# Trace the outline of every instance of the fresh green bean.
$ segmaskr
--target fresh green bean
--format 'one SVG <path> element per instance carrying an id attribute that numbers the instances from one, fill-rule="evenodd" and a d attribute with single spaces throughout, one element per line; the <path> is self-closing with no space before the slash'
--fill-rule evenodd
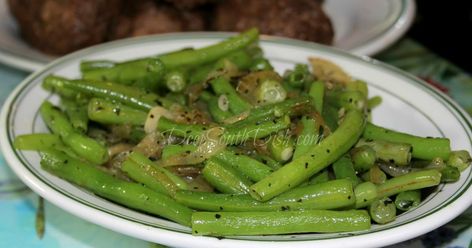
<path id="1" fill-rule="evenodd" d="M 447 161 L 447 165 L 450 166 L 458 168 L 461 172 L 465 170 L 471 163 L 472 159 L 468 151 L 464 150 L 460 150 L 456 151 L 452 151 Z"/>
<path id="2" fill-rule="evenodd" d="M 44 79 L 43 85 L 48 85 L 51 89 L 62 88 L 85 94 L 89 96 L 113 100 L 117 101 L 129 106 L 146 111 L 148 111 L 153 107 L 159 105 L 166 107 L 172 106 L 170 105 L 174 104 L 153 93 L 134 87 L 115 83 L 96 81 L 93 82 L 84 80 L 70 80 L 55 76 L 49 76 Z"/>
<path id="3" fill-rule="evenodd" d="M 339 108 L 343 108 L 347 110 L 354 109 L 356 109 L 361 111 L 365 109 L 366 107 L 366 97 L 362 92 L 358 91 L 352 91 L 348 90 L 346 91 L 328 91 L 326 94 L 326 99 L 327 103 Z"/>
<path id="4" fill-rule="evenodd" d="M 96 194 L 129 207 L 161 216 L 186 226 L 190 226 L 190 222 L 192 210 L 178 203 L 166 195 L 156 192 L 140 184 L 129 182 L 119 180 L 96 167 L 72 158 L 58 151 L 49 151 L 42 153 L 41 167 L 47 171 L 59 177 L 86 188 Z"/>
<path id="5" fill-rule="evenodd" d="M 347 154 L 346 154 L 335 161 L 332 166 L 334 174 L 336 178 L 337 179 L 341 179 L 345 178 L 350 180 L 355 187 L 360 181 L 358 178 L 351 159 L 349 155 Z"/>
<path id="6" fill-rule="evenodd" d="M 437 170 L 433 169 L 429 169 L 410 173 L 387 180 L 382 184 L 378 185 L 378 191 L 379 197 L 388 197 L 399 193 L 404 191 L 413 190 L 429 187 L 435 186 L 439 184 L 441 179 L 441 173 Z"/>
<path id="7" fill-rule="evenodd" d="M 364 121 L 363 114 L 356 110 L 352 110 L 347 112 L 342 123 L 338 129 L 325 139 L 317 146 L 312 149 L 307 153 L 285 165 L 267 177 L 251 186 L 251 194 L 256 200 L 266 201 L 298 185 L 339 158 L 343 154 L 347 152 L 357 140 L 361 134 L 364 127 Z"/>
<path id="8" fill-rule="evenodd" d="M 313 148 L 313 146 L 317 145 L 319 138 L 320 140 L 319 130 L 319 126 L 317 124 L 315 119 L 304 116 L 300 120 L 303 129 L 298 137 L 297 136 L 295 150 L 293 155 L 293 159 L 297 158 L 304 154 Z"/>
<path id="9" fill-rule="evenodd" d="M 322 113 L 323 107 L 324 96 L 325 90 L 325 85 L 323 82 L 319 81 L 314 81 L 310 86 L 308 93 L 309 96 L 311 97 L 312 103 L 316 110 L 320 113 Z"/>
<path id="10" fill-rule="evenodd" d="M 88 108 L 88 118 L 96 122 L 104 124 L 125 124 L 140 125 L 144 125 L 147 117 L 147 113 L 127 106 L 120 103 L 107 101 L 107 100 L 97 98 L 93 98 L 89 101 Z"/>
<path id="11" fill-rule="evenodd" d="M 253 42 L 258 39 L 259 33 L 257 29 L 250 29 L 242 33 L 237 36 L 230 38 L 217 44 L 198 49 L 192 50 L 186 50 L 178 52 L 166 54 L 158 57 L 164 64 L 167 69 L 171 69 L 175 68 L 196 66 L 208 63 L 214 61 L 227 55 L 235 51 L 246 47 Z"/>
<path id="12" fill-rule="evenodd" d="M 41 151 L 48 150 L 55 147 L 64 145 L 59 136 L 54 134 L 44 133 L 36 133 L 32 134 L 27 134 L 16 136 L 13 145 L 15 149 L 26 150 L 30 150 Z"/>
<path id="13" fill-rule="evenodd" d="M 153 57 L 149 57 L 117 63 L 113 63 L 108 60 L 105 67 L 103 63 L 91 62 L 81 62 L 86 64 L 80 68 L 86 69 L 81 71 L 83 79 L 95 81 L 106 81 L 124 84 L 127 85 L 133 85 L 141 88 L 150 89 L 156 89 L 165 72 L 165 68 L 164 65 L 159 58 Z"/>
<path id="14" fill-rule="evenodd" d="M 359 172 L 364 172 L 370 169 L 374 164 L 376 160 L 376 151 L 369 146 L 365 145 L 361 145 L 351 150 L 351 157 L 355 170 Z"/>
<path id="15" fill-rule="evenodd" d="M 98 164 L 102 164 L 108 160 L 108 149 L 95 140 L 84 135 L 76 132 L 63 112 L 46 100 L 40 107 L 40 112 L 43 119 L 47 125 L 52 131 L 55 134 L 59 135 L 62 141 L 71 148 L 74 152 L 93 163 Z"/>
<path id="16" fill-rule="evenodd" d="M 73 101 L 69 99 L 63 98 L 61 99 L 61 103 L 64 107 L 64 110 L 71 124 L 74 129 L 81 133 L 85 133 L 87 131 L 88 125 L 88 120 L 87 109 L 86 104 L 82 105 L 76 101 Z"/>
<path id="17" fill-rule="evenodd" d="M 229 104 L 226 95 L 220 95 L 220 97 L 213 96 L 213 95 L 207 92 L 203 92 L 200 97 L 207 103 L 207 106 L 208 110 L 214 121 L 221 123 L 233 115 L 232 113 L 228 111 Z"/>
<path id="18" fill-rule="evenodd" d="M 412 157 L 427 160 L 431 160 L 434 158 L 439 157 L 445 160 L 449 159 L 450 151 L 450 140 L 446 138 L 424 138 L 412 135 L 391 130 L 368 123 L 364 131 L 363 136 L 366 139 L 376 139 L 383 140 L 391 142 L 406 143 L 412 145 Z"/>
<path id="19" fill-rule="evenodd" d="M 284 117 L 274 119 L 269 121 L 257 122 L 250 124 L 246 126 L 240 125 L 230 125 L 225 128 L 225 132 L 222 136 L 222 140 L 227 144 L 240 144 L 248 140 L 254 140 L 266 137 L 272 134 L 285 129 L 289 128 L 291 122 L 289 116 L 282 116 Z"/>
<path id="20" fill-rule="evenodd" d="M 257 58 L 259 59 L 255 59 L 249 69 L 253 72 L 256 71 L 270 71 L 274 69 L 270 62 L 267 59 L 263 58 Z"/>
<path id="21" fill-rule="evenodd" d="M 255 159 L 266 165 L 274 170 L 280 169 L 279 168 L 283 165 L 268 155 L 255 153 L 253 154 L 250 155 L 250 156 Z"/>
<path id="22" fill-rule="evenodd" d="M 330 180 L 329 175 L 328 169 L 327 171 L 326 169 L 316 174 L 309 179 L 308 184 L 311 185 L 322 183 L 326 182 Z"/>
<path id="23" fill-rule="evenodd" d="M 285 100 L 287 96 L 287 92 L 286 91 L 279 82 L 273 79 L 266 79 L 266 80 L 261 81 L 259 86 L 255 89 L 255 99 L 257 103 L 257 105 L 263 105 L 276 103 L 281 102 Z"/>
<path id="24" fill-rule="evenodd" d="M 132 179 L 138 182 L 142 183 L 150 188 L 162 193 L 170 195 L 174 195 L 178 189 L 188 189 L 188 187 L 184 181 L 176 176 L 172 176 L 168 170 L 164 168 L 160 167 L 156 165 L 151 161 L 143 155 L 137 152 L 134 152 L 129 155 L 127 160 L 122 164 L 122 170 L 128 174 Z"/>
<path id="25" fill-rule="evenodd" d="M 286 192 L 278 196 L 267 202 L 260 202 L 253 199 L 250 195 L 244 194 L 219 194 L 204 192 L 178 191 L 175 196 L 175 199 L 182 204 L 195 209 L 207 211 L 224 211 L 235 212 L 266 211 L 276 211 L 322 209 L 334 209 L 351 206 L 355 202 L 352 184 L 347 179 L 342 179 L 296 188 Z"/>
<path id="26" fill-rule="evenodd" d="M 213 89 L 217 95 L 223 95 L 223 94 L 227 96 L 229 105 L 229 109 L 235 114 L 239 114 L 250 109 L 252 107 L 251 104 L 246 101 L 241 97 L 240 97 L 236 91 L 230 84 L 228 80 L 222 77 L 220 77 L 211 81 L 210 83 Z"/>
<path id="27" fill-rule="evenodd" d="M 184 71 L 180 70 L 172 70 L 168 72 L 167 72 L 165 76 L 164 75 L 164 80 L 167 88 L 172 92 L 180 92 L 186 87 L 187 83 L 187 76 Z"/>
<path id="28" fill-rule="evenodd" d="M 296 88 L 301 88 L 305 85 L 312 82 L 313 80 L 313 76 L 309 70 L 307 65 L 305 64 L 296 64 L 293 70 L 288 70 L 284 76 L 284 82 L 285 80 L 289 86 Z"/>
<path id="29" fill-rule="evenodd" d="M 412 190 L 408 191 L 401 192 L 396 196 L 395 200 L 395 204 L 396 208 L 402 211 L 407 211 L 418 206 L 420 204 L 421 200 L 421 194 L 420 190 Z"/>
<path id="30" fill-rule="evenodd" d="M 294 142 L 292 138 L 290 137 L 286 137 L 286 134 L 282 133 L 280 133 L 275 135 L 271 136 L 268 144 L 268 149 L 270 152 L 273 158 L 280 162 L 284 162 L 289 160 L 292 156 L 294 152 Z"/>
<path id="31" fill-rule="evenodd" d="M 241 194 L 248 193 L 251 182 L 237 171 L 229 166 L 214 159 L 210 159 L 205 162 L 205 166 L 202 171 L 203 176 L 214 188 L 218 189 L 221 193 L 237 194 Z"/>
<path id="32" fill-rule="evenodd" d="M 362 179 L 365 181 L 369 181 L 375 184 L 380 184 L 384 183 L 387 179 L 387 177 L 385 173 L 376 165 L 373 165 L 367 172 L 362 175 Z"/>
<path id="33" fill-rule="evenodd" d="M 369 207 L 369 213 L 373 221 L 380 224 L 385 224 L 389 222 L 394 221 L 396 217 L 396 207 L 392 200 L 386 197 L 384 198 L 373 201 Z"/>
<path id="34" fill-rule="evenodd" d="M 359 184 L 354 188 L 355 200 L 356 198 L 355 207 L 356 208 L 362 208 L 371 205 L 372 202 L 377 199 L 378 195 L 378 193 L 377 186 L 371 182 L 364 182 Z"/>
<path id="35" fill-rule="evenodd" d="M 357 91 L 362 93 L 364 97 L 367 97 L 368 95 L 368 87 L 366 83 L 366 82 L 359 80 L 353 80 L 355 81 L 350 81 L 350 82 L 346 84 L 346 90 L 351 91 Z"/>
<path id="36" fill-rule="evenodd" d="M 359 147 L 364 146 L 368 146 L 372 148 L 375 152 L 374 156 L 383 161 L 393 163 L 400 166 L 405 166 L 409 164 L 412 156 L 412 151 L 413 149 L 411 145 L 407 143 L 401 143 L 379 140 L 374 140 L 368 139 L 370 140 L 360 141 L 358 144 Z"/>
<path id="37" fill-rule="evenodd" d="M 161 158 L 162 160 L 166 160 L 173 156 L 178 155 L 184 153 L 190 153 L 195 151 L 197 147 L 193 145 L 190 145 L 181 144 L 177 145 L 167 145 L 162 149 Z"/>
<path id="38" fill-rule="evenodd" d="M 317 232 L 321 233 L 355 231 L 370 229 L 370 218 L 366 211 L 360 210 L 339 211 L 327 210 L 301 210 L 303 211 L 251 212 L 195 212 L 192 216 L 192 234 L 197 235 L 210 235 L 214 236 L 231 235 L 260 235 L 277 234 L 298 233 Z"/>
<path id="39" fill-rule="evenodd" d="M 215 158 L 223 163 L 225 163 L 253 181 L 257 182 L 270 174 L 273 170 L 266 165 L 260 162 L 245 155 L 235 153 L 228 150 L 224 150 L 213 157 Z"/>
<path id="40" fill-rule="evenodd" d="M 445 167 L 439 170 L 441 174 L 441 182 L 446 183 L 455 182 L 459 180 L 460 176 L 460 172 L 458 168 L 456 167 L 449 166 L 445 166 Z"/>

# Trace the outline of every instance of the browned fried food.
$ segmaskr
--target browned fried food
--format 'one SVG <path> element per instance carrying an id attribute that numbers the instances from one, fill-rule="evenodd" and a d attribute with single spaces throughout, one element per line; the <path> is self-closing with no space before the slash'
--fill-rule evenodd
<path id="1" fill-rule="evenodd" d="M 78 49 L 105 41 L 110 23 L 110 20 L 118 16 L 120 10 L 121 0 L 8 0 L 8 4 L 20 27 L 21 35 L 32 45 L 47 53 L 56 54 L 64 54 Z"/>
<path id="2" fill-rule="evenodd" d="M 224 31 L 242 31 L 255 26 L 259 28 L 261 33 L 282 36 L 328 44 L 332 44 L 334 33 L 330 20 L 323 11 L 321 1 L 309 0 L 279 0 L 275 1 L 269 0 L 225 0 L 220 2 L 216 8 L 216 20 L 214 25 L 217 30 Z"/>
<path id="3" fill-rule="evenodd" d="M 180 9 L 192 9 L 210 3 L 215 2 L 215 0 L 165 0 L 170 3 L 176 7 Z"/>
<path id="4" fill-rule="evenodd" d="M 161 33 L 187 31 L 204 30 L 205 24 L 202 12 L 198 10 L 179 10 L 172 6 L 164 3 L 157 3 L 151 0 L 141 0 L 127 3 L 124 14 L 121 15 L 110 31 L 110 38 L 115 39 L 133 36 L 137 36 Z"/>

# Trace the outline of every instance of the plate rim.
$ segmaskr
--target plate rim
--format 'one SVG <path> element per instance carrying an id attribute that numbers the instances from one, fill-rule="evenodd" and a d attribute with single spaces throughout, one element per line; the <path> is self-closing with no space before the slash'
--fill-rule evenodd
<path id="1" fill-rule="evenodd" d="M 197 38 L 187 33 L 170 34 L 148 37 L 141 37 L 117 41 L 83 49 L 53 61 L 41 70 L 30 75 L 11 93 L 5 102 L 0 115 L 0 129 L 3 134 L 0 140 L 0 144 L 7 162 L 19 177 L 31 188 L 49 201 L 60 207 L 62 201 L 58 199 L 50 199 L 57 196 L 52 196 L 48 194 L 47 190 L 57 191 L 44 183 L 26 168 L 20 161 L 16 161 L 12 156 L 16 156 L 8 140 L 5 141 L 8 136 L 6 125 L 11 106 L 15 103 L 15 99 L 24 88 L 30 86 L 38 76 L 71 59 L 76 59 L 100 49 L 110 49 L 119 46 L 145 42 L 158 42 L 163 40 L 184 38 L 191 39 L 221 39 L 227 37 L 230 33 L 225 34 L 217 33 L 203 33 Z M 360 57 L 352 55 L 335 48 L 303 41 L 277 37 L 263 36 L 261 40 L 266 42 L 310 49 L 326 52 L 348 59 L 355 60 L 394 74 L 398 77 L 400 76 L 410 81 L 415 85 L 443 99 L 445 105 L 454 109 L 454 113 L 463 118 L 459 121 L 468 123 L 470 132 L 472 120 L 469 115 L 456 103 L 448 96 L 415 77 L 398 69 L 368 57 Z M 68 199 L 72 204 L 80 205 L 65 210 L 82 218 L 122 233 L 149 240 L 149 236 L 136 232 L 121 229 L 112 222 L 131 221 L 122 219 L 97 209 L 88 209 L 91 207 L 74 200 Z M 208 237 L 198 237 L 152 227 L 161 231 L 160 239 L 168 241 L 170 245 L 175 245 L 168 236 L 180 239 L 191 237 L 186 245 L 196 245 L 192 242 L 203 242 L 203 245 L 214 245 L 216 238 Z M 226 245 L 249 245 L 254 243 L 274 246 L 274 242 L 266 241 L 261 241 L 230 239 L 224 239 L 217 242 L 217 246 Z M 461 210 L 451 213 L 445 213 L 448 215 L 439 223 L 429 223 L 430 229 L 437 227 L 453 218 L 462 212 L 472 203 L 472 199 L 467 202 L 463 199 L 465 204 L 454 207 Z M 383 240 L 382 245 L 394 243 L 419 235 L 428 231 L 413 230 L 400 239 L 392 237 L 388 240 Z M 326 240 L 302 241 L 292 241 L 298 245 L 310 245 L 317 244 L 330 246 L 329 243 L 332 239 Z M 360 240 L 373 233 L 368 233 L 357 236 L 338 238 L 348 242 L 360 242 Z M 461 194 L 472 194 L 471 180 Z M 102 219 L 95 219 L 90 217 L 96 212 L 107 215 Z M 402 226 L 416 224 L 424 219 L 420 219 L 411 223 L 407 223 Z M 139 223 L 130 222 L 143 228 L 149 228 Z M 449 205 L 458 205 L 458 201 L 452 201 Z M 397 228 L 378 231 L 384 233 Z M 86 213 L 80 211 L 83 206 L 87 209 Z M 278 243 L 287 245 L 282 240 Z M 61 194 L 56 192 L 52 193 Z"/>
<path id="2" fill-rule="evenodd" d="M 366 44 L 358 46 L 347 51 L 360 56 L 372 56 L 388 47 L 403 36 L 410 27 L 412 25 L 416 11 L 416 5 L 414 0 L 401 0 L 401 10 L 393 23 L 391 24 L 384 30 L 374 37 L 368 40 Z M 60 57 L 53 58 L 51 61 L 42 61 L 39 59 L 30 58 L 24 55 L 13 52 L 0 47 L 0 62 L 8 66 L 25 71 L 32 72 L 41 69 L 53 61 Z M 139 37 L 130 37 L 128 38 L 113 41 L 109 41 L 91 46 L 92 47 L 112 43 L 118 41 L 139 38 Z M 211 33 L 235 33 L 233 32 L 226 32 L 198 31 L 196 32 L 186 32 L 190 34 Z M 167 34 L 172 35 L 178 33 L 172 32 L 171 33 L 142 36 L 141 37 L 149 37 L 165 35 Z M 43 54 L 47 56 L 51 55 Z M 1 1 L 7 1 L 5 0 L 0 0 Z"/>

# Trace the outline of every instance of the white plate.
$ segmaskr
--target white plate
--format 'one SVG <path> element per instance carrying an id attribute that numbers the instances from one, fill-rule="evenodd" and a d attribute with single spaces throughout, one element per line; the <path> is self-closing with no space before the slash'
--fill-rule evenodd
<path id="1" fill-rule="evenodd" d="M 31 188 L 50 202 L 82 218 L 119 232 L 142 239 L 178 247 L 291 247 L 338 247 L 347 244 L 351 247 L 383 246 L 409 239 L 427 232 L 449 221 L 465 210 L 472 203 L 472 171 L 470 167 L 464 172 L 458 182 L 441 187 L 431 195 L 416 209 L 401 215 L 394 222 L 384 225 L 374 225 L 371 230 L 353 233 L 288 235 L 254 237 L 235 237 L 222 239 L 192 236 L 187 228 L 168 221 L 131 210 L 103 199 L 41 170 L 38 153 L 17 151 L 12 148 L 12 142 L 17 135 L 35 132 L 43 132 L 47 130 L 38 113 L 38 108 L 44 99 L 55 101 L 59 100 L 42 89 L 40 85 L 43 78 L 52 73 L 71 78 L 79 77 L 78 64 L 83 59 L 101 59 L 124 60 L 152 54 L 157 54 L 189 46 L 201 47 L 221 40 L 226 35 L 214 34 L 197 35 L 179 34 L 156 36 L 124 40 L 89 48 L 66 56 L 52 63 L 25 79 L 7 99 L 0 116 L 0 144 L 6 160 L 18 176 Z M 373 111 L 374 123 L 423 136 L 444 136 L 452 139 L 452 149 L 465 149 L 472 152 L 472 120 L 461 108 L 448 97 L 419 80 L 399 70 L 376 61 L 351 55 L 328 47 L 300 41 L 270 37 L 266 37 L 261 44 L 267 56 L 279 72 L 292 67 L 294 63 L 305 63 L 308 56 L 315 56 L 328 59 L 338 64 L 354 77 L 368 82 L 371 95 L 381 95 L 384 103 Z"/>
<path id="2" fill-rule="evenodd" d="M 335 37 L 334 46 L 354 53 L 360 55 L 372 55 L 387 47 L 400 38 L 407 30 L 410 26 L 413 20 L 415 12 L 415 4 L 413 0 L 386 0 L 382 1 L 374 0 L 326 0 L 325 9 L 328 14 L 331 18 L 335 29 Z M 10 14 L 5 0 L 0 0 L 0 62 L 28 71 L 34 71 L 41 68 L 46 64 L 52 61 L 55 57 L 47 55 L 29 46 L 26 42 L 22 40 L 18 33 L 18 29 L 14 20 Z"/>

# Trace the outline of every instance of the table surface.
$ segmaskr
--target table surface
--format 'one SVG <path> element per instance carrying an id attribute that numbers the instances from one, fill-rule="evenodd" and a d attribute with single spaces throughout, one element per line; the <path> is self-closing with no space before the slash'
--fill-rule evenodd
<path id="1" fill-rule="evenodd" d="M 45 233 L 42 239 L 37 238 L 35 227 L 35 216 L 38 203 L 38 196 L 30 190 L 12 173 L 0 153 L 0 247 L 111 247 L 115 248 L 126 247 L 146 247 L 157 246 L 147 242 L 122 235 L 78 218 L 45 201 Z M 472 77 L 452 64 L 436 55 L 409 38 L 404 38 L 392 47 L 380 54 L 376 58 L 405 70 L 424 79 L 449 95 L 468 111 L 472 115 Z M 412 240 L 391 246 L 392 247 L 472 247 L 472 207 L 465 213 L 449 223 L 429 233 Z M 0 107 L 8 95 L 29 73 L 23 72 L 0 64 Z"/>

